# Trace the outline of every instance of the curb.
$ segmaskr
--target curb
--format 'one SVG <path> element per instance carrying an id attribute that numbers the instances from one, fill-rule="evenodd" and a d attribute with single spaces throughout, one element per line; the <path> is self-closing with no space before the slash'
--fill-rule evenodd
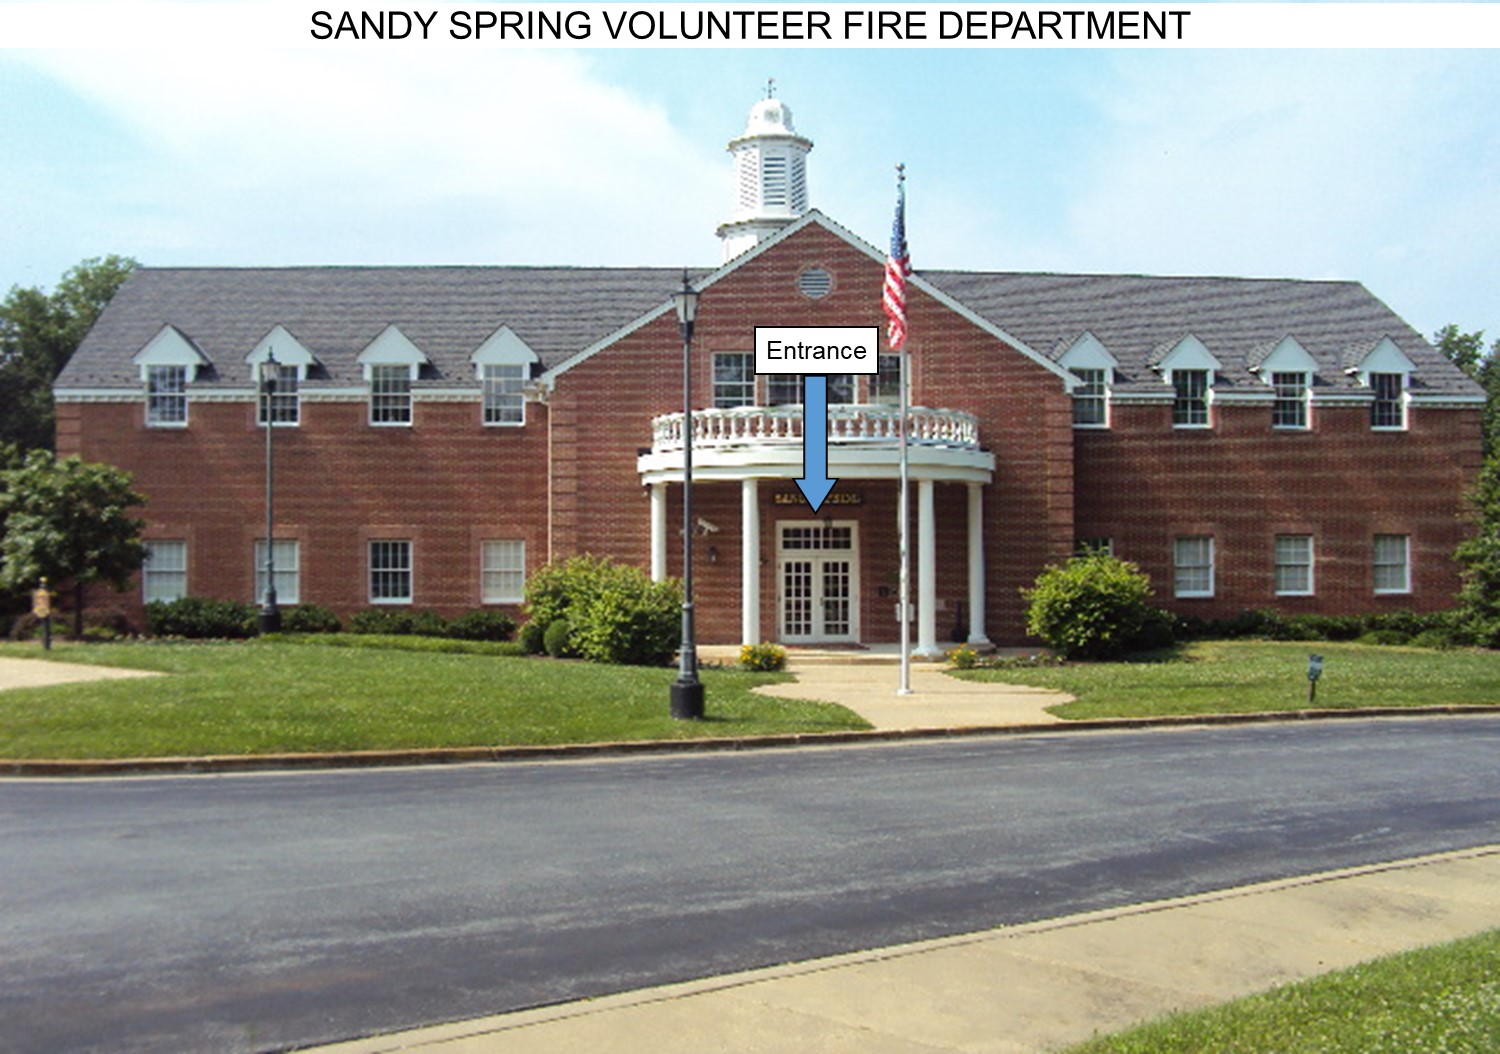
<path id="1" fill-rule="evenodd" d="M 1373 719 L 1500 714 L 1500 704 L 1329 709 L 1084 720 L 1044 724 L 805 733 L 754 737 L 624 741 L 582 744 L 440 748 L 351 752 L 110 759 L 49 759 L 0 761 L 0 776 L 32 777 L 220 774 L 506 762 L 530 762 L 663 754 L 725 752 L 815 746 L 853 745 L 968 737 L 1188 728 L 1351 719 Z"/>

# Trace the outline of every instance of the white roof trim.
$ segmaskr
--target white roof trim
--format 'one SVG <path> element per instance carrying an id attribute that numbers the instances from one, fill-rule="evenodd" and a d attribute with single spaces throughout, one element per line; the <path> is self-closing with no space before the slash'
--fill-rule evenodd
<path id="1" fill-rule="evenodd" d="M 1169 384 L 1174 371 L 1198 370 L 1222 371 L 1222 364 L 1195 335 L 1189 334 L 1179 340 L 1155 365 Z"/>
<path id="2" fill-rule="evenodd" d="M 1293 372 L 1311 375 L 1317 371 L 1317 363 L 1295 338 L 1288 336 L 1283 338 L 1258 366 L 1255 371 L 1266 383 L 1270 383 L 1271 374 L 1278 372 Z"/>
<path id="3" fill-rule="evenodd" d="M 1087 368 L 1113 370 L 1119 366 L 1118 361 L 1102 342 L 1089 331 L 1084 331 L 1058 359 L 1059 364 L 1071 369 Z"/>
<path id="4" fill-rule="evenodd" d="M 189 368 L 188 379 L 195 380 L 197 369 L 211 363 L 187 336 L 171 324 L 167 324 L 131 358 L 132 363 L 140 367 L 141 381 L 145 381 L 148 368 L 154 366 L 183 366 Z"/>
<path id="5" fill-rule="evenodd" d="M 276 324 L 246 356 L 244 360 L 247 365 L 260 366 L 273 352 L 279 365 L 295 365 L 301 367 L 304 374 L 307 368 L 317 363 L 316 357 L 294 336 L 282 325 Z"/>
<path id="6" fill-rule="evenodd" d="M 1356 375 L 1361 384 L 1368 385 L 1370 373 L 1392 373 L 1408 375 L 1416 371 L 1416 366 L 1389 336 L 1383 338 L 1361 358 L 1357 365 L 1347 371 Z"/>
<path id="7" fill-rule="evenodd" d="M 692 284 L 702 292 L 812 224 L 817 224 L 884 266 L 884 254 L 814 208 L 772 236 L 738 255 Z M 1068 369 L 1041 354 L 913 273 L 908 279 L 908 287 L 918 289 L 978 328 L 1012 347 L 1056 376 L 1071 388 L 1078 380 Z M 550 387 L 555 383 L 557 377 L 673 309 L 669 290 L 660 306 L 559 364 L 544 374 L 541 381 Z"/>
<path id="8" fill-rule="evenodd" d="M 371 379 L 371 371 L 373 366 L 407 366 L 414 381 L 421 366 L 428 364 L 431 360 L 392 323 L 362 350 L 355 362 L 362 367 L 367 382 Z"/>
<path id="9" fill-rule="evenodd" d="M 502 325 L 475 350 L 470 357 L 470 362 L 479 367 L 487 365 L 526 365 L 540 361 L 535 351 L 510 329 L 508 325 Z"/>

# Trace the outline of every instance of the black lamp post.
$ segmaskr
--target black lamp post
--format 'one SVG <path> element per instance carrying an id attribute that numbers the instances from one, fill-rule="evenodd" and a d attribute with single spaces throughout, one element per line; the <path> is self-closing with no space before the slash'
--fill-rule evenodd
<path id="1" fill-rule="evenodd" d="M 266 432 L 266 586 L 263 605 L 258 614 L 258 628 L 262 635 L 281 631 L 281 619 L 274 580 L 275 573 L 273 524 L 274 520 L 274 471 L 273 448 L 274 418 L 274 396 L 276 391 L 278 366 L 273 351 L 269 351 L 262 367 L 262 391 L 264 425 Z"/>
<path id="2" fill-rule="evenodd" d="M 699 679 L 694 629 L 693 588 L 692 440 L 693 436 L 691 346 L 699 293 L 692 288 L 684 271 L 682 289 L 673 294 L 683 349 L 683 436 L 684 450 L 683 527 L 684 567 L 681 641 L 679 675 L 670 688 L 671 716 L 676 719 L 701 719 L 704 715 L 705 690 Z"/>

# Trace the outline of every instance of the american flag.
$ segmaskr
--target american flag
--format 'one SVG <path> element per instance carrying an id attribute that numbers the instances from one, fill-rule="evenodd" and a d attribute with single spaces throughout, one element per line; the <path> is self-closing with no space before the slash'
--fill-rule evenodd
<path id="1" fill-rule="evenodd" d="M 898 195 L 892 230 L 891 245 L 886 264 L 882 299 L 884 312 L 888 319 L 887 334 L 891 350 L 900 350 L 904 345 L 907 335 L 906 298 L 906 277 L 911 272 L 910 259 L 906 240 L 904 214 L 904 166 L 898 166 Z"/>

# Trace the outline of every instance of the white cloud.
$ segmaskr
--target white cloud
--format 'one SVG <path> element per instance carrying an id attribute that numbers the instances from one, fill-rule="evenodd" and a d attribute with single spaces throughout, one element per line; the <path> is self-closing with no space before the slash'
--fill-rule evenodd
<path id="1" fill-rule="evenodd" d="M 594 78 L 584 58 L 567 54 L 403 52 L 400 61 L 365 49 L 334 54 L 309 50 L 202 52 L 178 56 L 73 51 L 48 53 L 32 61 L 130 127 L 145 149 L 114 193 L 136 203 L 144 237 L 156 233 L 156 247 L 222 262 L 349 259 L 395 238 L 420 260 L 513 262 L 642 263 L 642 246 L 693 249 L 690 260 L 712 259 L 718 191 L 727 182 L 714 151 L 683 140 L 664 112 Z M 476 242 L 476 233 L 498 240 L 491 251 Z"/>

